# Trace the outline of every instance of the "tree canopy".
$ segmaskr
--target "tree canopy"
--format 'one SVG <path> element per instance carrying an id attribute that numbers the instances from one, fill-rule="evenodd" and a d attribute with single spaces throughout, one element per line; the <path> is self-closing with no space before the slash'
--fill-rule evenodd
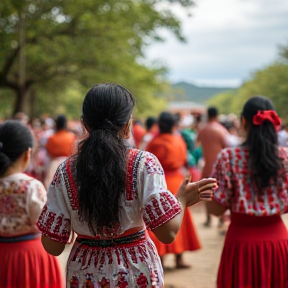
<path id="1" fill-rule="evenodd" d="M 179 21 L 172 12 L 169 3 L 177 3 L 185 7 L 193 5 L 191 0 L 93 0 L 1 0 L 0 6 L 0 102 L 4 104 L 0 113 L 12 113 L 25 110 L 34 114 L 55 110 L 55 105 L 61 106 L 66 105 L 73 117 L 77 109 L 71 102 L 74 101 L 80 111 L 79 103 L 89 88 L 98 82 L 117 82 L 127 87 L 135 96 L 138 103 L 137 112 L 141 114 L 150 109 L 157 109 L 157 104 L 162 107 L 163 101 L 157 99 L 157 94 L 165 85 L 165 68 L 156 64 L 144 64 L 144 47 L 154 40 L 159 41 L 163 40 L 159 35 L 159 28 L 165 28 L 171 31 L 179 40 L 183 40 Z"/>
<path id="2" fill-rule="evenodd" d="M 282 47 L 280 51 L 280 55 L 279 59 L 270 65 L 253 73 L 248 80 L 243 83 L 235 92 L 229 92 L 220 94 L 212 98 L 208 103 L 210 105 L 217 106 L 220 112 L 225 114 L 234 113 L 240 115 L 243 105 L 250 97 L 260 95 L 270 98 L 283 121 L 288 124 L 288 116 L 287 112 L 288 102 L 288 48 Z"/>

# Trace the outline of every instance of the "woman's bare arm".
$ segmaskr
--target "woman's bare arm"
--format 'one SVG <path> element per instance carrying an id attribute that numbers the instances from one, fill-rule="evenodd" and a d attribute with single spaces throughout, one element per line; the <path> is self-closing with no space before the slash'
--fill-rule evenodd
<path id="1" fill-rule="evenodd" d="M 220 216 L 224 214 L 227 209 L 227 208 L 220 204 L 214 201 L 210 201 L 212 202 L 206 203 L 207 211 L 210 214 L 212 214 L 216 216 Z"/>

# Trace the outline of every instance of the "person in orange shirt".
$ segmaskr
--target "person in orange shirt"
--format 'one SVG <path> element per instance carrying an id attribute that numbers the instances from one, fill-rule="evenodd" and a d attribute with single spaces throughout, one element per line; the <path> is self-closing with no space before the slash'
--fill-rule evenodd
<path id="1" fill-rule="evenodd" d="M 186 164 L 187 154 L 185 142 L 180 135 L 176 135 L 175 132 L 177 119 L 174 115 L 168 112 L 162 112 L 158 120 L 158 123 L 160 134 L 153 139 L 147 146 L 146 150 L 154 154 L 158 159 L 163 167 L 168 189 L 175 195 L 184 178 L 183 171 L 181 171 Z M 170 253 L 176 254 L 175 255 L 176 268 L 187 268 L 190 266 L 184 263 L 182 255 L 184 251 L 192 251 L 200 249 L 201 247 L 193 222 L 191 213 L 189 209 L 186 209 L 181 228 L 172 244 L 163 244 L 157 239 L 153 233 L 149 232 L 149 234 L 157 249 L 158 253 L 162 260 L 164 255 Z"/>
<path id="2" fill-rule="evenodd" d="M 67 157 L 71 155 L 74 148 L 75 136 L 75 134 L 67 130 L 67 120 L 65 116 L 63 115 L 59 115 L 56 119 L 56 130 L 54 134 L 49 137 L 46 144 L 46 148 L 48 153 L 51 158 L 62 157 Z"/>
<path id="3" fill-rule="evenodd" d="M 58 115 L 55 122 L 56 124 L 56 129 L 55 133 L 48 138 L 45 147 L 47 151 L 50 158 L 50 163 L 49 163 L 46 175 L 44 182 L 45 187 L 48 188 L 55 172 L 60 163 L 61 163 L 68 157 L 73 153 L 75 146 L 76 135 L 73 133 L 67 130 L 67 120 L 65 115 Z"/>

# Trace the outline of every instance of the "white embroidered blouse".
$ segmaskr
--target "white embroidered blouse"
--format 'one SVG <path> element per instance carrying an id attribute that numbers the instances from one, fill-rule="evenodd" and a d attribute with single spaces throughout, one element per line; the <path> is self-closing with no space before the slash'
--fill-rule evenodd
<path id="1" fill-rule="evenodd" d="M 42 183 L 35 179 L 23 173 L 17 173 L 4 177 L 0 178 L 0 237 L 11 237 L 29 234 L 39 233 L 39 230 L 37 229 L 36 222 L 46 201 L 46 191 Z"/>
<path id="2" fill-rule="evenodd" d="M 112 238 L 123 233 L 128 230 L 137 227 L 146 227 L 152 230 L 174 217 L 181 211 L 181 206 L 175 197 L 167 188 L 164 173 L 161 165 L 156 157 L 152 154 L 148 152 L 133 149 L 129 149 L 128 155 L 126 183 L 126 193 L 120 201 L 120 224 L 115 227 L 106 230 L 103 235 L 95 235 L 102 238 Z M 79 220 L 78 211 L 78 204 L 76 186 L 73 165 L 75 160 L 70 157 L 58 167 L 48 191 L 48 200 L 38 220 L 37 225 L 40 231 L 45 235 L 54 240 L 65 243 L 69 243 L 69 238 L 72 231 L 79 235 L 89 237 L 93 237 L 87 225 Z"/>

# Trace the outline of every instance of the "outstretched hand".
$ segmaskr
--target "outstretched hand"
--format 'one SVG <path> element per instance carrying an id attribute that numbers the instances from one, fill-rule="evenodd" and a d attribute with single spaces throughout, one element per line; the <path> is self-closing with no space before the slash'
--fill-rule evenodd
<path id="1" fill-rule="evenodd" d="M 213 189 L 217 187 L 217 180 L 214 178 L 206 178 L 199 180 L 201 181 L 191 182 L 190 184 L 190 177 L 187 177 L 182 183 L 177 193 L 177 197 L 181 204 L 185 207 L 191 206 L 197 203 L 202 200 L 203 201 L 212 201 L 212 198 L 214 193 Z"/>

